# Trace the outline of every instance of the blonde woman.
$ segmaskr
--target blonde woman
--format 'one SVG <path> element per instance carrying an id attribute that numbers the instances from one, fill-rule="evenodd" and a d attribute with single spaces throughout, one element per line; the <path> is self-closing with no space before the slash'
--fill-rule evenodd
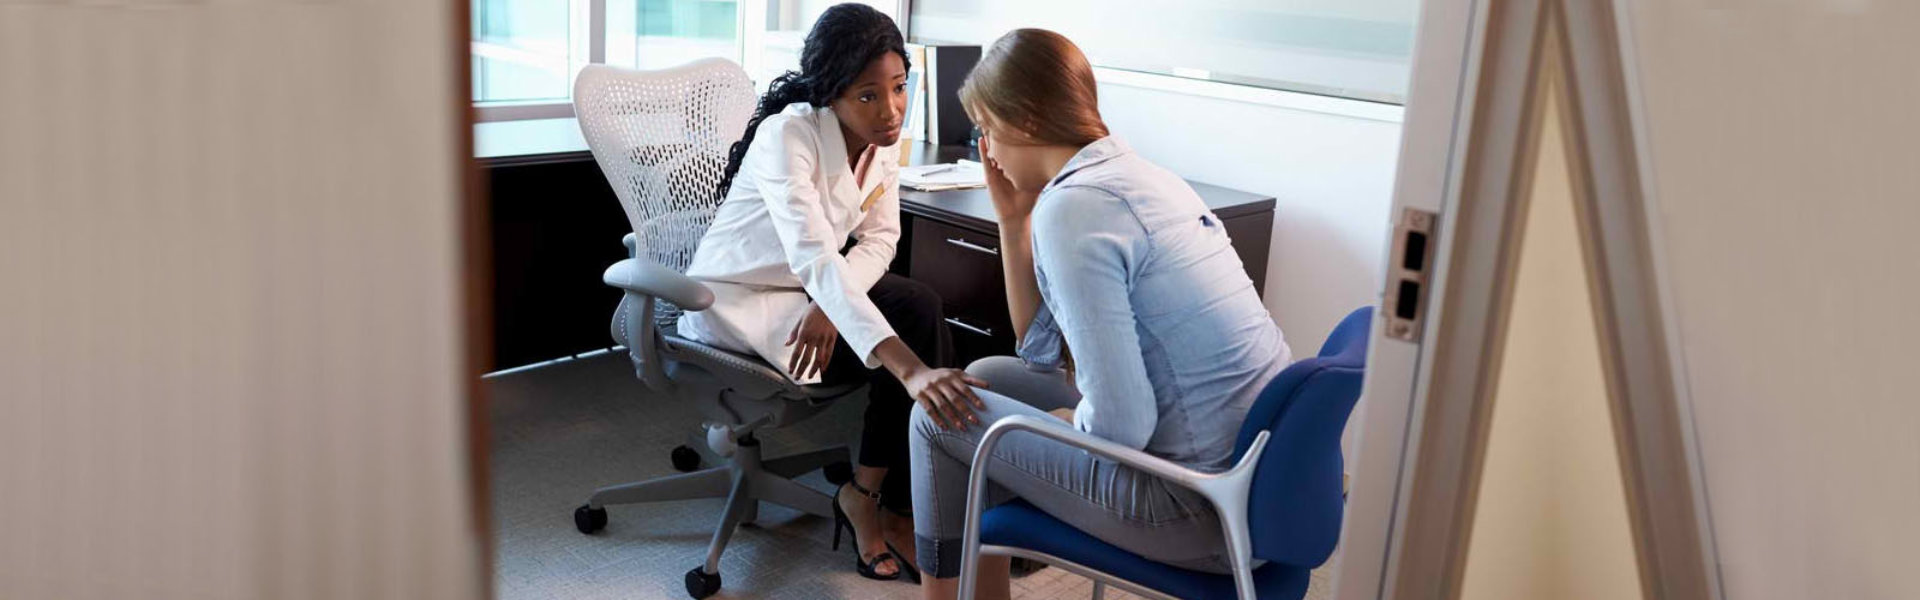
<path id="1" fill-rule="evenodd" d="M 1201 470 L 1225 469 L 1241 422 L 1260 389 L 1290 361 L 1289 349 L 1230 245 L 1222 224 L 1181 178 L 1147 161 L 1110 133 L 1099 115 L 1094 75 L 1084 55 L 1065 37 L 1045 30 L 1021 29 L 994 42 L 962 88 L 963 103 L 980 128 L 989 186 L 999 218 L 1008 301 L 1021 356 L 983 359 L 968 369 L 995 391 L 978 391 L 982 409 L 944 412 L 945 405 L 914 408 L 911 437 L 917 554 L 926 598 L 952 598 L 957 590 L 969 461 L 987 424 L 1009 415 L 1053 413 L 1083 432 Z M 1192 491 L 1049 440 L 1015 434 L 997 445 L 988 475 L 997 501 L 1014 495 L 1102 540 L 1154 560 L 1190 569 L 1223 573 L 1230 571 L 1221 525 L 1210 503 Z M 1008 598 L 1008 560 L 989 557 L 980 564 L 981 598 Z M 1072 348 L 1072 372 L 1062 369 Z"/>

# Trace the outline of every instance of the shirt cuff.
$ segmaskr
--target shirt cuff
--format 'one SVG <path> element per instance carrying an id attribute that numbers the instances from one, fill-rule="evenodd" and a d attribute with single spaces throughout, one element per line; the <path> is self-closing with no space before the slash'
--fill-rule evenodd
<path id="1" fill-rule="evenodd" d="M 1043 303 L 1037 310 L 1032 322 L 1020 342 L 1016 354 L 1031 367 L 1059 369 L 1065 365 L 1062 354 L 1063 342 L 1063 335 L 1048 307 Z"/>
<path id="2" fill-rule="evenodd" d="M 866 369 L 871 370 L 882 366 L 880 359 L 874 351 L 881 342 L 890 337 L 894 337 L 896 333 L 889 327 L 879 331 L 858 332 L 850 335 L 843 331 L 842 337 L 861 360 Z"/>

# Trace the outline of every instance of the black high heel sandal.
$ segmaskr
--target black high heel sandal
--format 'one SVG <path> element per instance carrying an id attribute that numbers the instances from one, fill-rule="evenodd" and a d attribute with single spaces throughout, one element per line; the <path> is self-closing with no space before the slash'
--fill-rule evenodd
<path id="1" fill-rule="evenodd" d="M 853 549 L 856 556 L 856 572 L 862 577 L 874 580 L 885 581 L 898 580 L 906 569 L 902 567 L 905 563 L 894 554 L 889 545 L 889 551 L 880 553 L 868 560 L 861 555 L 857 537 L 857 532 L 838 501 L 839 494 L 837 490 L 833 502 L 835 525 L 832 549 L 836 551 L 840 545 L 841 535 L 844 531 L 854 538 Z M 851 487 L 855 492 L 877 501 L 882 497 L 879 493 L 869 490 L 852 481 L 848 481 L 844 487 Z M 896 572 L 889 574 L 881 574 L 876 571 L 879 563 L 891 559 L 896 565 Z"/>
<path id="2" fill-rule="evenodd" d="M 921 573 L 913 563 L 915 561 L 902 559 L 897 561 L 902 570 L 897 574 L 904 574 L 906 579 L 910 582 L 917 585 L 921 583 Z M 897 558 L 902 555 L 889 541 L 886 545 L 891 555 Z"/>

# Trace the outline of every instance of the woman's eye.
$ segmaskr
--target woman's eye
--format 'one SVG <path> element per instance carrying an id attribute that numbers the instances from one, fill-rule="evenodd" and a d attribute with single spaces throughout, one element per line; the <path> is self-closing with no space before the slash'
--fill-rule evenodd
<path id="1" fill-rule="evenodd" d="M 864 94 L 858 97 L 859 102 L 871 102 L 876 97 L 872 94 Z"/>
<path id="2" fill-rule="evenodd" d="M 906 88 L 905 84 L 903 83 L 896 86 L 895 89 L 896 92 L 904 92 Z"/>

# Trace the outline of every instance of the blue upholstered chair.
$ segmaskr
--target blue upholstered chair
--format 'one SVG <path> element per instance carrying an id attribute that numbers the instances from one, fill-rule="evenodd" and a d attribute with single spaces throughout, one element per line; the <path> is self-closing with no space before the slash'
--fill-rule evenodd
<path id="1" fill-rule="evenodd" d="M 1093 578 L 1096 599 L 1107 584 L 1150 598 L 1205 599 L 1299 599 L 1306 593 L 1310 570 L 1325 562 L 1337 544 L 1344 508 L 1340 439 L 1345 423 L 1360 394 L 1373 310 L 1369 307 L 1353 311 L 1332 332 L 1317 356 L 1289 365 L 1263 389 L 1240 430 L 1230 471 L 1206 474 L 1041 419 L 1015 416 L 997 421 L 985 435 L 972 463 L 981 466 L 1000 438 L 1015 431 L 1052 438 L 1200 491 L 1214 503 L 1225 528 L 1235 568 L 1232 576 L 1193 571 L 1154 562 L 1094 538 L 1018 499 L 982 513 L 986 469 L 971 470 L 960 598 L 972 600 L 979 555 L 983 553 L 1027 557 Z"/>

